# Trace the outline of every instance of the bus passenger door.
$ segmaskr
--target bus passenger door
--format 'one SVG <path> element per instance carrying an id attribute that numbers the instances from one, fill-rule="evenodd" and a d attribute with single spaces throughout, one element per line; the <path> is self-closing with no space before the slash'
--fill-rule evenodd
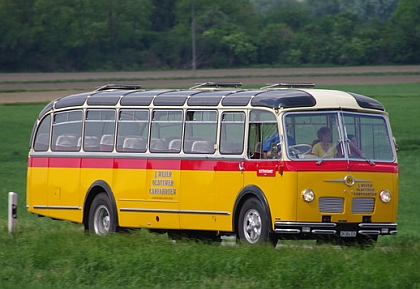
<path id="1" fill-rule="evenodd" d="M 82 124 L 83 114 L 82 110 L 71 110 L 57 113 L 54 115 L 52 129 L 52 138 L 51 149 L 54 153 L 54 156 L 49 158 L 48 187 L 48 200 L 49 216 L 53 218 L 64 219 L 77 222 L 82 222 L 81 199 L 79 191 L 80 187 L 81 157 L 78 155 L 80 150 L 79 140 L 82 138 Z"/>
<path id="2" fill-rule="evenodd" d="M 224 112 L 222 115 L 219 142 L 219 153 L 221 157 L 215 164 L 215 177 L 214 186 L 216 207 L 213 218 L 218 230 L 223 231 L 229 231 L 233 230 L 232 225 L 233 209 L 237 196 L 244 186 L 244 173 L 245 161 L 244 157 L 245 151 L 245 113 L 241 112 Z"/>
<path id="3" fill-rule="evenodd" d="M 245 166 L 245 162 L 243 158 L 240 159 L 224 160 L 218 161 L 215 170 L 216 170 L 215 189 L 214 187 L 216 202 L 216 210 L 214 216 L 214 221 L 219 231 L 233 231 L 232 225 L 233 209 L 237 196 L 244 186 Z"/>
<path id="4" fill-rule="evenodd" d="M 49 216 L 53 218 L 64 219 L 79 222 L 83 221 L 81 212 L 78 208 L 80 207 L 80 196 L 79 191 L 81 158 L 69 158 L 62 156 L 64 157 L 55 157 L 49 159 L 49 165 L 50 167 L 48 175 L 48 200 Z"/>
<path id="5" fill-rule="evenodd" d="M 283 172 L 284 166 L 284 151 L 282 151 L 282 146 L 284 149 L 284 140 L 279 133 L 277 117 L 272 112 L 255 109 L 250 112 L 250 117 L 248 131 L 248 156 L 249 160 L 245 163 L 244 174 L 244 187 L 248 186 L 252 190 L 254 194 L 258 194 L 268 202 L 272 220 L 282 218 L 289 213 L 289 209 L 283 205 L 290 201 L 284 197 L 286 191 L 285 188 L 290 188 L 293 176 Z"/>

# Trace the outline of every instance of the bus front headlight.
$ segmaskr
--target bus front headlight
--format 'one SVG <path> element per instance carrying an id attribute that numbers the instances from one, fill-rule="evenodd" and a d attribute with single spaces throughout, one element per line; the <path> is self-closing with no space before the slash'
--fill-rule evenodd
<path id="1" fill-rule="evenodd" d="M 313 201 L 315 198 L 315 196 L 314 192 L 310 189 L 306 189 L 302 191 L 302 196 L 304 201 L 309 202 Z"/>
<path id="2" fill-rule="evenodd" d="M 380 193 L 380 198 L 382 202 L 387 203 L 391 201 L 391 193 L 387 190 L 382 190 Z"/>

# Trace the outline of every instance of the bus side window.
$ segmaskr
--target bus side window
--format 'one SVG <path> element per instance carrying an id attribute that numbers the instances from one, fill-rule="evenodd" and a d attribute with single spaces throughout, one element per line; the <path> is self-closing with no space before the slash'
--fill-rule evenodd
<path id="1" fill-rule="evenodd" d="M 279 149 L 277 145 L 279 143 L 278 126 L 277 121 L 275 115 L 271 112 L 266 111 L 257 109 L 255 109 L 250 112 L 249 118 L 250 118 L 248 130 L 248 157 L 252 159 L 261 159 L 266 158 L 267 152 L 271 150 L 273 143 L 277 150 Z M 278 135 L 276 140 L 275 135 Z M 264 150 L 264 143 L 266 147 Z M 272 140 L 269 138 L 272 137 Z"/>
<path id="2" fill-rule="evenodd" d="M 84 138 L 80 140 L 79 146 L 83 145 L 83 150 L 88 151 L 97 152 L 102 151 L 100 142 L 104 135 L 109 135 L 113 136 L 115 132 L 115 109 L 90 109 L 86 111 L 85 132 Z M 108 144 L 111 139 L 111 144 L 113 148 L 113 137 L 110 139 L 108 139 Z M 107 150 L 112 152 L 112 147 L 111 150 Z"/>
<path id="3" fill-rule="evenodd" d="M 117 151 L 126 152 L 146 152 L 148 139 L 149 127 L 149 111 L 145 109 L 140 109 L 136 110 L 130 109 L 122 109 L 119 113 L 118 121 L 117 134 Z"/>
<path id="4" fill-rule="evenodd" d="M 124 142 L 122 147 L 122 151 L 127 152 L 145 152 L 146 150 L 147 144 L 145 140 L 141 137 L 128 137 L 124 139 Z"/>
<path id="5" fill-rule="evenodd" d="M 84 140 L 84 144 L 83 147 L 84 151 L 99 151 L 100 148 L 99 143 L 99 138 L 96 136 L 85 136 Z M 79 138 L 78 146 L 82 145 L 81 144 L 81 138 Z"/>
<path id="6" fill-rule="evenodd" d="M 100 151 L 105 152 L 109 152 L 113 150 L 114 144 L 114 134 L 105 134 L 101 137 L 100 144 Z"/>
<path id="7" fill-rule="evenodd" d="M 180 152 L 181 148 L 181 139 L 173 139 L 169 142 L 168 147 L 169 151 L 172 152 Z"/>
<path id="8" fill-rule="evenodd" d="M 215 148 L 217 129 L 217 111 L 213 110 L 188 110 L 186 116 L 185 127 L 184 152 L 187 153 L 211 153 L 211 154 L 215 152 Z"/>
<path id="9" fill-rule="evenodd" d="M 76 135 L 72 134 L 63 134 L 58 136 L 56 142 L 55 146 L 55 150 L 60 151 L 75 151 L 79 150 L 79 147 L 77 145 L 77 141 L 78 139 Z"/>
<path id="10" fill-rule="evenodd" d="M 262 143 L 261 142 L 257 142 L 254 147 L 254 149 L 251 153 L 251 157 L 254 159 L 259 159 L 263 157 L 262 147 Z"/>
<path id="11" fill-rule="evenodd" d="M 174 153 L 179 152 L 169 147 L 169 143 L 174 139 L 181 139 L 182 133 L 183 121 L 182 123 L 183 115 L 182 110 L 165 110 L 157 109 L 153 111 L 153 115 L 151 125 L 150 148 L 150 152 L 155 153 Z"/>
<path id="12" fill-rule="evenodd" d="M 49 147 L 50 132 L 51 122 L 51 115 L 47 115 L 41 122 L 35 135 L 34 148 L 35 151 L 47 151 Z"/>
<path id="13" fill-rule="evenodd" d="M 69 111 L 59 112 L 54 115 L 54 118 L 52 130 L 52 144 L 53 142 L 52 150 L 59 151 L 72 151 L 70 152 L 79 151 L 80 148 L 77 145 L 78 140 L 82 135 L 82 117 L 83 115 L 82 110 L 73 110 Z"/>
<path id="14" fill-rule="evenodd" d="M 243 150 L 245 121 L 245 114 L 242 112 L 226 112 L 222 114 L 221 128 L 220 145 L 220 154 L 233 154 L 235 155 L 242 154 Z"/>
<path id="15" fill-rule="evenodd" d="M 195 141 L 192 146 L 191 151 L 193 153 L 214 153 L 214 143 L 207 141 Z"/>

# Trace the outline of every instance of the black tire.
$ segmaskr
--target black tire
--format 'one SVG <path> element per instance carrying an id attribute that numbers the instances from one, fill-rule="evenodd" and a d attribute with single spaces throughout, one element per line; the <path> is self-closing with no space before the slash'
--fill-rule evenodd
<path id="1" fill-rule="evenodd" d="M 94 199 L 91 205 L 89 213 L 89 221 L 88 219 L 89 227 L 89 232 L 95 234 L 103 236 L 103 235 L 107 235 L 110 233 L 116 232 L 117 228 L 117 221 L 115 213 L 111 202 L 109 198 L 106 193 L 99 193 Z"/>
<path id="2" fill-rule="evenodd" d="M 251 198 L 245 201 L 240 211 L 239 217 L 238 228 L 238 236 L 241 242 L 250 244 L 265 243 L 269 242 L 274 245 L 277 243 L 277 239 L 270 231 L 270 225 L 268 219 L 267 213 L 264 208 L 260 201 L 255 198 Z"/>

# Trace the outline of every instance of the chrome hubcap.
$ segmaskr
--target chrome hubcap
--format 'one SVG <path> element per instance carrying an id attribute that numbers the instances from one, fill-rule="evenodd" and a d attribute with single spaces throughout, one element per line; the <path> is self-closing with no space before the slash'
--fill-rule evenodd
<path id="1" fill-rule="evenodd" d="M 244 222 L 243 229 L 245 237 L 248 242 L 253 244 L 258 242 L 261 236 L 261 217 L 257 211 L 253 209 L 252 209 L 248 211 L 247 212 L 244 217 Z"/>
<path id="2" fill-rule="evenodd" d="M 110 223 L 110 215 L 109 211 L 106 206 L 102 205 L 96 209 L 94 217 L 94 225 L 95 233 L 99 235 L 105 235 L 109 233 Z"/>

